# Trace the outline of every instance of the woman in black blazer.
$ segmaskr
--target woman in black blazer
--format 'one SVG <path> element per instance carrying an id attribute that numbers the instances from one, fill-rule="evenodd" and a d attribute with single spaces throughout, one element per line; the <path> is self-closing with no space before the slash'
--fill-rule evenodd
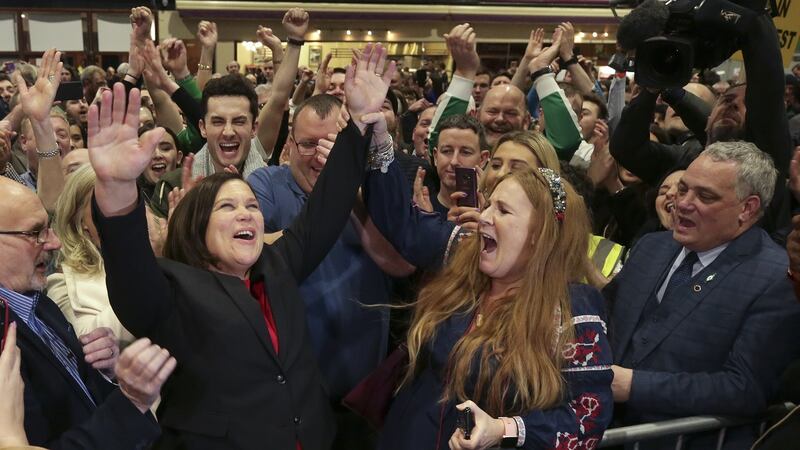
<path id="1" fill-rule="evenodd" d="M 167 251 L 176 260 L 155 258 L 148 243 L 143 203 L 134 180 L 148 163 L 159 134 L 139 144 L 136 137 L 139 91 L 131 90 L 127 114 L 123 119 L 124 91 L 121 85 L 114 86 L 113 117 L 107 106 L 112 104 L 112 93 L 104 93 L 102 111 L 93 105 L 89 114 L 89 146 L 92 163 L 97 174 L 93 211 L 101 238 L 111 304 L 123 324 L 136 336 L 146 336 L 172 352 L 179 366 L 162 391 L 162 400 L 158 414 L 164 433 L 156 448 L 183 449 L 329 449 L 335 426 L 321 377 L 309 343 L 304 308 L 297 286 L 311 273 L 333 245 L 349 217 L 357 191 L 363 179 L 369 138 L 364 120 L 380 110 L 395 66 L 391 64 L 381 78 L 386 52 L 380 45 L 368 45 L 354 67 L 349 67 L 346 86 L 351 122 L 340 132 L 325 168 L 299 217 L 273 245 L 263 246 L 263 217 L 249 185 L 236 175 L 220 173 L 208 177 L 187 194 L 176 210 L 169 232 Z"/>

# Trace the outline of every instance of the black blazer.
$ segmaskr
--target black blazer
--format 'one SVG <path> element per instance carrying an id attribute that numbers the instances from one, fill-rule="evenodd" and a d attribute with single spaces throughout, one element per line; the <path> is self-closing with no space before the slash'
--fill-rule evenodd
<path id="1" fill-rule="evenodd" d="M 9 311 L 9 320 L 17 322 L 17 344 L 21 352 L 21 374 L 24 382 L 25 430 L 30 444 L 45 447 L 52 450 L 65 449 L 85 450 L 92 449 L 143 449 L 158 437 L 160 431 L 151 413 L 143 414 L 115 387 L 84 361 L 82 348 L 73 330 L 57 306 L 44 294 L 39 300 L 36 310 L 37 317 L 54 331 L 76 357 L 79 373 L 97 406 L 93 404 L 47 346 L 13 311 Z"/>
<path id="2" fill-rule="evenodd" d="M 149 244 L 142 200 L 135 211 L 125 216 L 103 218 L 94 204 L 94 215 L 101 238 L 110 303 L 120 320 L 135 336 L 146 336 L 169 350 L 178 362 L 178 367 L 162 390 L 162 400 L 158 414 L 164 433 L 155 448 L 167 449 L 294 449 L 298 439 L 305 450 L 329 449 L 335 432 L 335 425 L 324 386 L 309 340 L 303 303 L 297 287 L 316 267 L 337 240 L 348 218 L 363 178 L 369 137 L 363 137 L 352 122 L 339 135 L 325 167 L 301 213 L 275 244 L 263 248 L 262 254 L 251 270 L 250 280 L 263 280 L 276 323 L 281 352 L 276 355 L 269 340 L 266 325 L 258 303 L 238 278 L 163 259 L 156 261 Z"/>

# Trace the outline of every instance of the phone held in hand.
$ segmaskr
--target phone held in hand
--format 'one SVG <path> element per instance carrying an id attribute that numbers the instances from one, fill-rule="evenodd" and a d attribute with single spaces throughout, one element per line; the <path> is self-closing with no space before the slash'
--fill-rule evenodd
<path id="1" fill-rule="evenodd" d="M 463 410 L 459 412 L 459 415 L 457 419 L 457 425 L 462 431 L 465 440 L 470 440 L 471 436 L 471 431 L 474 426 L 474 418 L 471 409 L 468 407 Z"/>
<path id="2" fill-rule="evenodd" d="M 477 172 L 475 168 L 455 167 L 456 187 L 456 191 L 464 192 L 466 196 L 457 200 L 457 205 L 460 206 L 477 208 L 478 204 L 477 185 L 478 187 Z"/>
<path id="3" fill-rule="evenodd" d="M 62 82 L 59 86 L 54 99 L 56 101 L 60 101 L 75 100 L 83 98 L 83 90 L 81 81 L 72 81 L 68 82 Z"/>

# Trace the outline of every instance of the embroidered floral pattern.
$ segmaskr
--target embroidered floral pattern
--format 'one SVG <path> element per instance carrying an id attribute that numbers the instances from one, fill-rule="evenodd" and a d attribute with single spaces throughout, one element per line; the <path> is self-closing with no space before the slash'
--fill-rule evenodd
<path id="1" fill-rule="evenodd" d="M 600 339 L 600 334 L 596 331 L 591 329 L 587 329 L 577 336 L 575 342 L 567 344 L 562 352 L 563 357 L 567 360 L 569 365 L 574 366 L 586 367 L 591 364 L 597 364 L 601 350 L 599 343 Z"/>
<path id="2" fill-rule="evenodd" d="M 599 443 L 599 438 L 589 438 L 581 442 L 579 438 L 569 433 L 558 433 L 556 445 L 553 450 L 594 450 Z"/>
<path id="3" fill-rule="evenodd" d="M 581 433 L 584 434 L 591 433 L 596 426 L 595 422 L 599 415 L 601 410 L 601 405 L 599 397 L 595 394 L 589 393 L 584 393 L 579 397 L 570 402 L 570 406 L 574 411 Z"/>

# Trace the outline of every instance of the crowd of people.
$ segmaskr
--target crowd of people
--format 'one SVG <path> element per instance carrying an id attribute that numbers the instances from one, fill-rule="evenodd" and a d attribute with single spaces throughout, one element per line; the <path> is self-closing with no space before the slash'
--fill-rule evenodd
<path id="1" fill-rule="evenodd" d="M 602 80 L 592 60 L 575 55 L 573 24 L 531 30 L 526 52 L 497 74 L 484 69 L 475 46 L 479 31 L 465 22 L 443 35 L 453 66 L 428 61 L 418 68 L 401 67 L 379 42 L 355 48 L 348 67 L 332 67 L 329 53 L 315 69 L 299 65 L 311 17 L 299 7 L 286 11 L 280 32 L 259 26 L 255 33 L 272 57 L 257 73 L 243 74 L 238 61 L 213 74 L 218 25 L 201 20 L 196 35 L 202 52 L 196 72 L 188 67 L 186 45 L 179 39 L 151 40 L 152 12 L 142 6 L 132 10 L 129 60 L 116 68 L 69 68 L 55 48 L 44 53 L 38 66 L 19 62 L 12 73 L 0 73 L 0 405 L 0 448 L 99 449 L 594 449 L 609 428 L 697 415 L 762 416 L 771 403 L 800 400 L 800 328 L 800 209 L 800 64 L 785 75 L 774 26 L 766 13 L 749 22 L 742 48 L 745 70 L 738 79 L 722 80 L 715 73 L 700 73 L 681 89 L 641 87 L 617 64 L 615 75 Z M 747 422 L 727 429 L 720 447 L 716 431 L 684 436 L 684 448 L 750 449 L 761 431 Z M 60 84 L 81 81 L 81 98 L 54 101 Z M 639 449 L 675 448 L 672 438 L 643 441 Z"/>

